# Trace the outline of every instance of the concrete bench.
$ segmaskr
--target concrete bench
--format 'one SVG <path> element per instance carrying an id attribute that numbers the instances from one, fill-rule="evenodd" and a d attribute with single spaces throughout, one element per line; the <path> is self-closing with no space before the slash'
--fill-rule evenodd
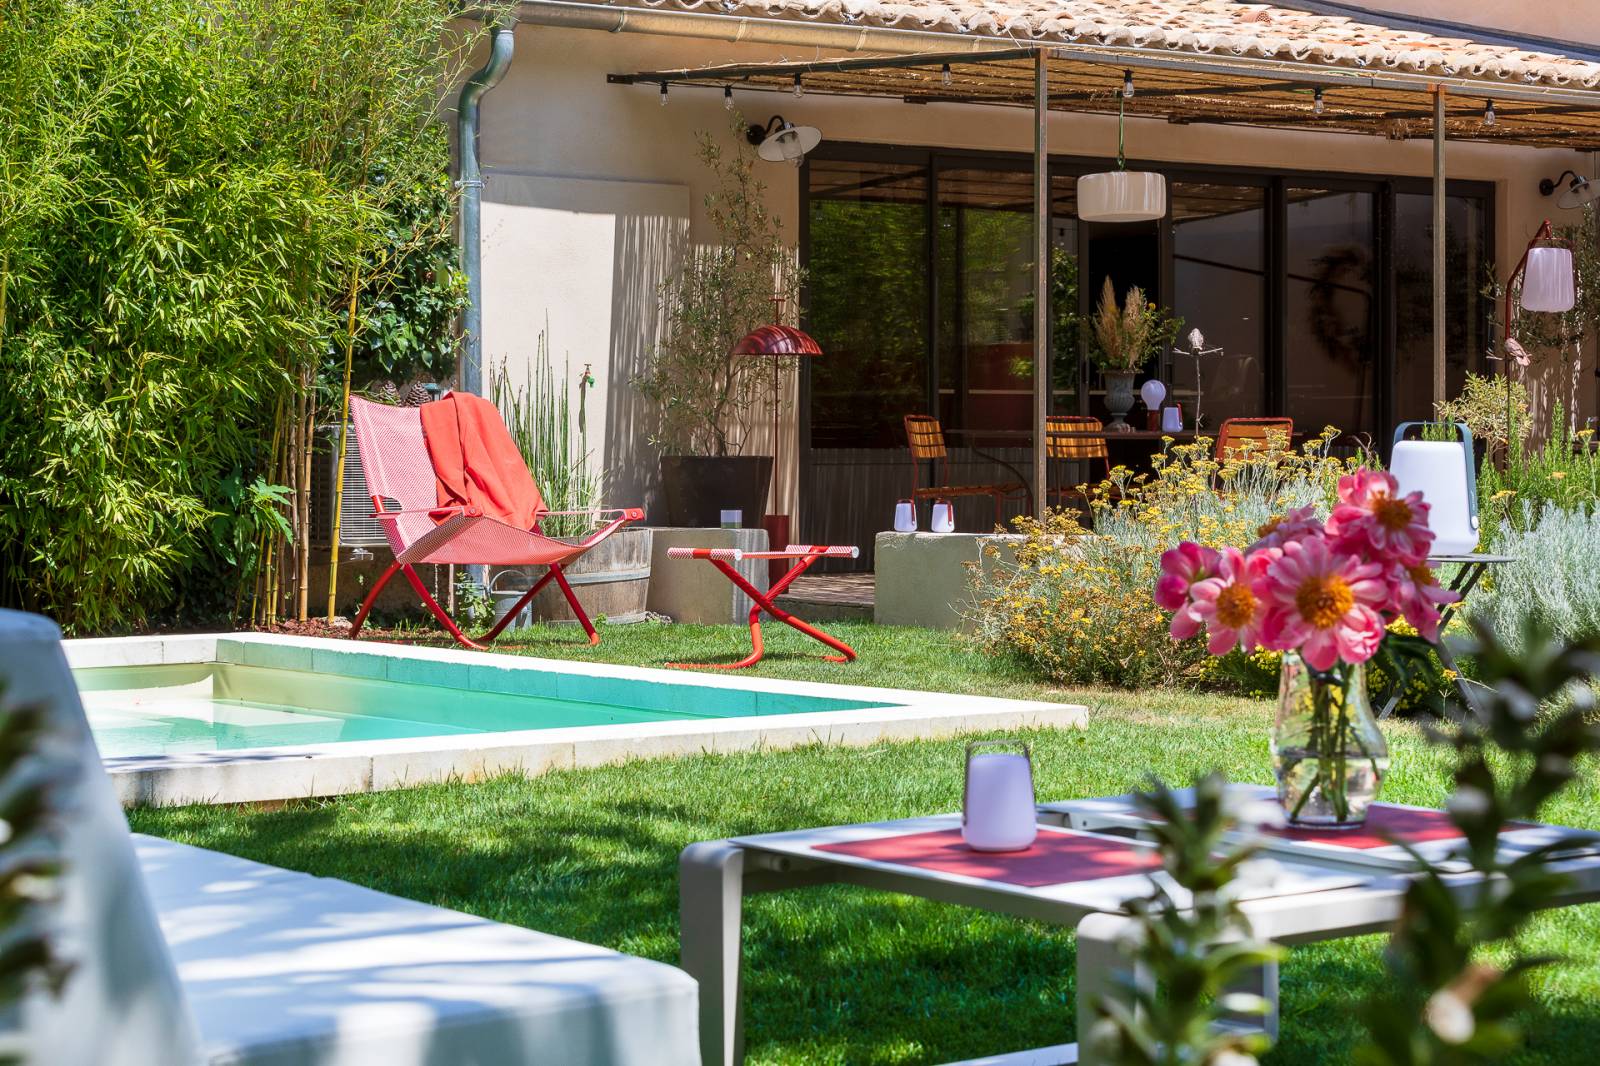
<path id="1" fill-rule="evenodd" d="M 696 985 L 682 970 L 613 951 L 207 850 L 131 833 L 101 765 L 53 624 L 38 616 L 0 610 L 0 676 L 7 704 L 37 703 L 50 709 L 63 736 L 84 754 L 64 841 L 67 870 L 60 913 L 63 949 L 77 968 L 59 1000 L 37 994 L 26 1005 L 21 1040 L 26 1061 L 74 1066 L 689 1066 L 698 1063 Z"/>

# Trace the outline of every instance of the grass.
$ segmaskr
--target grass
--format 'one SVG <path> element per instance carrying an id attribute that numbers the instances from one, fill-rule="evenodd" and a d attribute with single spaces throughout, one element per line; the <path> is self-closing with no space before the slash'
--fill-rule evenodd
<path id="1" fill-rule="evenodd" d="M 196 807 L 132 812 L 133 828 L 669 962 L 677 959 L 677 854 L 696 839 L 949 811 L 959 805 L 961 740 L 944 740 L 650 761 L 605 768 L 289 804 L 278 809 Z M 933 1064 L 1072 1039 L 1073 938 L 1057 928 L 837 886 L 752 898 L 746 910 L 745 985 L 749 1062 L 772 1064 Z M 1172 691 L 1137 694 L 1052 688 L 947 637 L 918 630 L 843 624 L 829 627 L 862 652 L 859 662 L 843 667 L 813 660 L 811 642 L 770 629 L 772 654 L 756 674 L 1081 702 L 1092 708 L 1088 730 L 1032 733 L 1041 796 L 1064 798 L 1111 794 L 1137 787 L 1152 773 L 1177 783 L 1217 766 L 1239 780 L 1268 782 L 1268 704 Z M 1267 1063 L 1344 1062 L 1359 1033 L 1357 1006 L 1384 989 L 1380 938 L 1369 937 L 1296 949 L 1282 970 L 1284 1038 Z M 1542 916 L 1529 934 L 1527 947 L 1567 958 L 1534 979 L 1539 1009 L 1527 1021 L 1531 1044 L 1517 1063 L 1584 1063 L 1600 1023 L 1600 907 L 1582 907 Z M 576 644 L 569 629 L 516 633 L 508 652 L 652 665 L 674 658 L 734 658 L 745 649 L 740 627 L 608 626 L 599 650 Z M 1408 725 L 1388 727 L 1395 758 L 1384 796 L 1402 802 L 1440 804 L 1448 792 L 1448 761 Z M 1549 811 L 1554 821 L 1600 829 L 1600 789 L 1590 775 Z"/>

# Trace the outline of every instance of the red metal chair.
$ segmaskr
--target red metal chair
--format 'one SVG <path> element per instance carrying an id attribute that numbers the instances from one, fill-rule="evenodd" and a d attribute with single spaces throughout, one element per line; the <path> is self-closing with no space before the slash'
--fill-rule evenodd
<path id="1" fill-rule="evenodd" d="M 1285 417 L 1226 418 L 1220 429 L 1216 445 L 1215 457 L 1220 462 L 1239 454 L 1264 452 L 1274 447 L 1282 450 L 1291 446 L 1294 430 L 1293 419 Z"/>
<path id="2" fill-rule="evenodd" d="M 350 409 L 363 471 L 377 517 L 394 552 L 394 561 L 372 587 L 355 617 L 350 636 L 356 639 L 377 596 L 397 570 L 403 573 L 424 604 L 460 644 L 481 651 L 551 579 L 557 583 L 592 645 L 600 643 L 598 635 L 563 574 L 564 565 L 580 557 L 628 523 L 644 519 L 640 508 L 604 509 L 591 513 L 617 515 L 582 542 L 573 544 L 542 535 L 537 521 L 527 530 L 459 506 L 440 506 L 436 476 L 424 439 L 419 409 L 399 408 L 352 398 Z M 413 568 L 417 564 L 497 565 L 547 566 L 547 571 L 502 618 L 476 642 L 468 638 L 430 594 Z M 540 516 L 573 512 L 543 511 Z"/>
<path id="3" fill-rule="evenodd" d="M 1104 426 L 1098 419 L 1090 416 L 1058 416 L 1046 416 L 1046 457 L 1049 462 L 1084 462 L 1092 469 L 1093 462 L 1097 460 L 1102 464 L 1102 479 L 1110 477 L 1109 450 L 1104 436 L 1081 436 L 1076 434 L 1102 433 Z M 1084 487 L 1063 485 L 1048 489 L 1047 496 L 1062 500 L 1088 498 Z"/>
<path id="4" fill-rule="evenodd" d="M 941 425 L 935 417 L 924 415 L 905 415 L 903 419 L 913 468 L 912 500 L 987 495 L 993 497 L 996 525 L 1003 523 L 1003 505 L 1006 499 L 1026 493 L 1026 486 L 1018 482 L 988 484 L 954 485 L 949 483 L 948 451 Z M 921 464 L 929 461 L 936 463 L 935 484 L 921 487 Z"/>

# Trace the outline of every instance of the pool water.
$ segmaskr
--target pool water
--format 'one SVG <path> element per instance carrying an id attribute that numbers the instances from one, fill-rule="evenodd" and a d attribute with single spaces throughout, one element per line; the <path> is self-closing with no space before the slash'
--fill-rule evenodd
<path id="1" fill-rule="evenodd" d="M 104 758 L 195 753 L 541 729 L 869 708 L 884 704 L 693 685 L 672 685 L 566 675 L 558 680 L 564 688 L 604 688 L 604 698 L 582 699 L 525 692 L 492 691 L 221 662 L 81 669 L 75 675 L 96 741 Z M 527 687 L 555 688 L 551 674 L 517 670 L 506 677 Z"/>

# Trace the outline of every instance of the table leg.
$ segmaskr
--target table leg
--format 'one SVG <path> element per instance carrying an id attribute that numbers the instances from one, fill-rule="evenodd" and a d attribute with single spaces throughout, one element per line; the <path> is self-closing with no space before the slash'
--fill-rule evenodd
<path id="1" fill-rule="evenodd" d="M 1147 990 L 1153 986 L 1153 977 L 1148 969 L 1135 961 L 1125 945 L 1132 938 L 1138 938 L 1141 930 L 1136 920 L 1126 915 L 1104 913 L 1087 916 L 1079 923 L 1076 933 L 1076 961 L 1077 1066 L 1103 1066 L 1105 1060 L 1093 1045 L 1091 1034 L 1099 1017 L 1095 1008 L 1103 999 L 1132 980 Z M 1218 1024 L 1236 1032 L 1266 1032 L 1275 1042 L 1279 1029 L 1279 975 L 1276 961 L 1247 972 L 1228 990 L 1249 992 L 1261 996 L 1269 1006 L 1265 1015 L 1220 1014 Z"/>
<path id="2" fill-rule="evenodd" d="M 1084 918 L 1076 928 L 1076 976 L 1075 991 L 1078 1066 L 1105 1066 L 1107 1060 L 1097 1052 L 1091 1034 L 1099 1018 L 1096 1008 L 1103 999 L 1130 980 L 1148 985 L 1152 979 L 1148 971 L 1138 965 L 1122 945 L 1125 938 L 1138 932 L 1137 922 L 1125 915 L 1097 913 Z"/>
<path id="3" fill-rule="evenodd" d="M 738 1066 L 743 1062 L 741 1000 L 741 959 L 744 850 L 725 841 L 693 843 L 680 854 L 680 948 L 682 968 L 698 982 L 700 1046 L 703 1066 Z"/>
<path id="4" fill-rule="evenodd" d="M 1441 635 L 1461 604 L 1487 570 L 1486 563 L 1464 563 L 1449 586 L 1459 597 L 1456 602 L 1445 606 L 1441 612 L 1439 628 Z M 1462 676 L 1455 659 L 1442 636 L 1435 649 L 1443 668 L 1456 674 L 1456 685 L 1464 701 L 1471 707 L 1474 700 L 1466 679 Z M 1396 691 L 1390 696 L 1378 716 L 1381 721 L 1390 717 L 1398 705 L 1402 693 Z"/>
<path id="5" fill-rule="evenodd" d="M 1224 1012 L 1219 1016 L 1220 1022 L 1232 1029 L 1244 1032 L 1264 1032 L 1276 1044 L 1279 1032 L 1279 969 L 1276 960 L 1249 971 L 1226 990 L 1232 992 L 1244 992 L 1261 996 L 1267 1006 L 1266 1014 L 1236 1014 Z"/>

